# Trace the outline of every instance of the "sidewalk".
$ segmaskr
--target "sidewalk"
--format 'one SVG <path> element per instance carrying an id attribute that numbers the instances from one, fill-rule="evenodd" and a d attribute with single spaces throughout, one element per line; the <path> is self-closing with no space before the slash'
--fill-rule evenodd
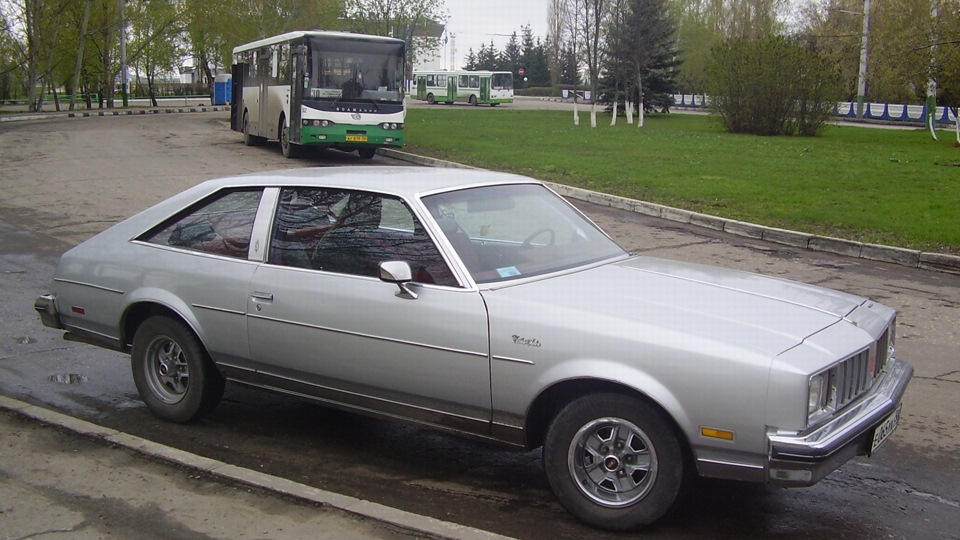
<path id="1" fill-rule="evenodd" d="M 496 539 L 497 535 L 327 492 L 254 471 L 211 460 L 2 396 L 0 396 L 0 539 L 45 538 L 98 539 L 108 537 L 131 539 L 177 538 L 182 539 L 366 539 L 421 538 Z"/>

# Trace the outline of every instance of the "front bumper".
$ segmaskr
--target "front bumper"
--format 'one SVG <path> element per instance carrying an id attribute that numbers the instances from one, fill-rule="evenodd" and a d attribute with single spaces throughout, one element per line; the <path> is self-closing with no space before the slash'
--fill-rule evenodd
<path id="1" fill-rule="evenodd" d="M 306 145 L 332 146 L 357 148 L 362 147 L 402 147 L 404 143 L 404 129 L 388 130 L 375 125 L 362 125 L 334 124 L 326 127 L 303 125 L 300 130 L 300 143 Z"/>
<path id="2" fill-rule="evenodd" d="M 855 456 L 868 454 L 871 448 L 874 432 L 885 420 L 898 411 L 902 398 L 914 369 L 906 362 L 891 357 L 887 364 L 886 370 L 870 392 L 827 423 L 801 434 L 772 434 L 768 436 L 770 452 L 768 463 L 768 481 L 773 484 L 787 486 L 808 486 L 814 484 Z"/>
<path id="3" fill-rule="evenodd" d="M 39 296 L 35 301 L 34 307 L 39 315 L 43 325 L 51 328 L 62 329 L 64 328 L 60 319 L 59 313 L 56 307 L 56 297 L 52 293 Z"/>

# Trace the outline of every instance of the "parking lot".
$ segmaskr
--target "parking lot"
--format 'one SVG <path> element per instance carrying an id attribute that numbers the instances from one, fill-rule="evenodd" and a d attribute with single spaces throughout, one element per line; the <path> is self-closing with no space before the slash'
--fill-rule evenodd
<path id="1" fill-rule="evenodd" d="M 206 178 L 292 167 L 371 164 L 353 154 L 323 151 L 295 161 L 284 159 L 276 146 L 244 147 L 238 134 L 229 130 L 227 112 L 43 120 L 0 123 L 0 271 L 0 374 L 0 393 L 193 452 L 354 496 L 515 537 L 615 537 L 585 527 L 563 511 L 546 486 L 538 452 L 512 452 L 417 429 L 330 411 L 312 404 L 231 387 L 220 410 L 198 426 L 167 425 L 150 416 L 136 397 L 126 357 L 61 340 L 58 332 L 41 327 L 32 309 L 33 298 L 45 291 L 57 254 L 109 226 Z M 581 207 L 623 246 L 638 253 L 742 269 L 835 288 L 875 299 L 900 310 L 897 354 L 912 362 L 917 372 L 906 395 L 902 425 L 875 458 L 853 461 L 812 489 L 778 490 L 719 481 L 701 483 L 676 517 L 648 532 L 650 538 L 752 537 L 791 538 L 960 537 L 960 293 L 960 276 L 801 250 L 582 203 Z M 377 155 L 373 164 L 397 164 Z"/>

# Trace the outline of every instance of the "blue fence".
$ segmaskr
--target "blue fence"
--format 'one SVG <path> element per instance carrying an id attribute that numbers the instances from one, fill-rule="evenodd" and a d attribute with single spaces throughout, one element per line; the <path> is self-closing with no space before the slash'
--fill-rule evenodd
<path id="1" fill-rule="evenodd" d="M 921 123 L 925 122 L 927 107 L 922 105 L 884 104 L 880 103 L 864 103 L 864 118 L 877 120 Z M 702 95 L 674 94 L 674 106 L 692 108 L 706 108 L 709 98 Z M 839 102 L 835 108 L 836 116 L 844 118 L 856 118 L 857 103 L 853 102 Z M 935 121 L 940 124 L 952 124 L 956 122 L 956 117 L 947 107 L 936 107 Z"/>

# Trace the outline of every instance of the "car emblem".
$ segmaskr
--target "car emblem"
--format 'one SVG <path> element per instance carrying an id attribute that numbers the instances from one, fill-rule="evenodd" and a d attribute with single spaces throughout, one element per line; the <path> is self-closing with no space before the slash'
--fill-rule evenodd
<path id="1" fill-rule="evenodd" d="M 357 121 L 361 120 L 361 116 L 359 113 L 355 113 L 351 115 L 351 116 L 353 120 Z"/>

